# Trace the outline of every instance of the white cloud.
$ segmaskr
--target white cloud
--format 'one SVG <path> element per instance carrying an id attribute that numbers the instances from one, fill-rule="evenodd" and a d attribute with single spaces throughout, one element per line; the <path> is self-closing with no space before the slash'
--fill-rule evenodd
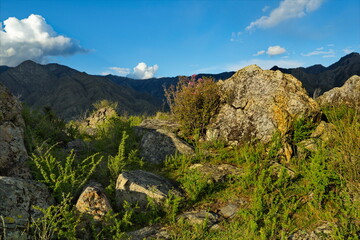
<path id="1" fill-rule="evenodd" d="M 112 67 L 108 68 L 112 70 L 115 72 L 119 75 L 121 76 L 125 76 L 129 74 L 130 74 L 130 69 L 128 68 Z"/>
<path id="2" fill-rule="evenodd" d="M 343 51 L 345 54 L 349 54 L 355 51 L 351 48 L 345 48 L 344 50 L 343 48 Z"/>
<path id="3" fill-rule="evenodd" d="M 334 50 L 331 49 L 327 51 L 321 51 L 317 50 L 304 54 L 303 52 L 301 55 L 306 57 L 310 56 L 319 55 L 334 56 L 335 53 Z"/>
<path id="4" fill-rule="evenodd" d="M 324 49 L 324 47 L 320 47 L 315 49 L 319 51 Z"/>
<path id="5" fill-rule="evenodd" d="M 0 26 L 0 37 L 1 41 L 0 58 L 0 65 L 16 66 L 23 61 L 30 59 L 42 63 L 47 61 L 48 57 L 57 56 L 67 56 L 79 53 L 87 52 L 87 50 L 83 49 L 77 42 L 70 38 L 57 34 L 49 24 L 48 25 L 42 16 L 32 14 L 28 17 L 20 20 L 14 17 L 11 17 L 4 21 L 4 27 Z"/>
<path id="6" fill-rule="evenodd" d="M 261 51 L 256 52 L 258 53 L 253 54 L 253 56 L 257 56 L 262 55 L 265 53 L 265 50 L 261 50 Z"/>
<path id="7" fill-rule="evenodd" d="M 269 10 L 270 6 L 266 6 L 262 8 L 262 12 L 267 12 L 265 11 Z"/>
<path id="8" fill-rule="evenodd" d="M 250 23 L 246 28 L 246 30 L 250 30 L 254 28 L 269 28 L 275 26 L 280 23 L 288 19 L 295 18 L 299 18 L 303 17 L 308 13 L 314 11 L 319 8 L 324 0 L 284 0 L 280 2 L 279 7 L 275 9 L 271 12 L 269 16 L 263 16 L 256 20 Z"/>
<path id="9" fill-rule="evenodd" d="M 328 47 L 334 47 L 336 45 L 334 44 L 327 44 Z"/>
<path id="10" fill-rule="evenodd" d="M 239 63 L 228 65 L 226 68 L 227 71 L 236 71 L 245 67 L 252 64 L 255 64 L 259 66 L 263 69 L 269 69 L 273 67 L 274 66 L 276 66 L 284 68 L 294 68 L 303 66 L 303 63 L 298 61 L 288 60 L 281 60 L 283 59 L 275 60 L 268 60 L 256 59 L 252 59 L 247 61 L 242 61 Z"/>
<path id="11" fill-rule="evenodd" d="M 127 77 L 133 78 L 136 79 L 144 79 L 153 78 L 159 68 L 157 64 L 156 64 L 153 66 L 148 66 L 143 62 L 137 64 L 137 66 L 133 68 L 133 72 L 127 75 Z"/>
<path id="12" fill-rule="evenodd" d="M 242 33 L 243 32 L 232 32 L 232 34 L 230 40 L 231 42 L 235 42 L 240 41 L 240 37 Z"/>
<path id="13" fill-rule="evenodd" d="M 321 57 L 326 58 L 333 58 L 337 56 L 334 54 L 330 54 L 328 55 L 324 55 Z"/>
<path id="14" fill-rule="evenodd" d="M 277 45 L 278 46 L 272 46 L 268 47 L 268 49 L 266 53 L 270 56 L 273 56 L 282 54 L 286 52 L 286 49 L 281 47 Z"/>
<path id="15" fill-rule="evenodd" d="M 132 72 L 129 68 L 114 67 L 110 67 L 105 71 L 101 73 L 101 75 L 105 75 L 112 74 L 121 76 L 125 76 L 130 78 L 139 79 L 146 79 L 155 77 L 156 72 L 159 68 L 157 64 L 153 66 L 147 66 L 147 64 L 143 62 L 140 62 L 134 67 Z"/>

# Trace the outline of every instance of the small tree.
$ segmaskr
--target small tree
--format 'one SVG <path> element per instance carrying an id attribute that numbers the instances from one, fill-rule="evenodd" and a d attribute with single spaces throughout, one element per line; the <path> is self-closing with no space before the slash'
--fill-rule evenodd
<path id="1" fill-rule="evenodd" d="M 165 95 L 169 106 L 172 113 L 180 124 L 182 133 L 187 139 L 193 139 L 196 134 L 204 137 L 206 130 L 206 126 L 210 123 L 210 119 L 217 113 L 220 101 L 219 88 L 212 78 L 200 78 L 196 79 L 196 75 L 193 75 L 190 79 L 186 77 L 181 77 L 176 87 L 172 85 L 169 89 L 165 89 Z"/>

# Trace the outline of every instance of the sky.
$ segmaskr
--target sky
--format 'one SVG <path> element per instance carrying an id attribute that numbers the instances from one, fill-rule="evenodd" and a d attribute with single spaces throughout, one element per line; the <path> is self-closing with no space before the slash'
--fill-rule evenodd
<path id="1" fill-rule="evenodd" d="M 286 68 L 302 66 L 306 67 L 316 64 L 327 66 L 337 61 L 343 56 L 351 52 L 360 52 L 360 0 L 96 0 L 0 0 L 0 65 L 15 66 L 28 59 L 44 64 L 49 63 L 59 63 L 90 74 L 102 75 L 111 74 L 141 79 L 203 73 L 218 73 L 226 71 L 235 71 L 251 64 L 256 64 L 264 69 L 268 69 L 275 65 Z"/>

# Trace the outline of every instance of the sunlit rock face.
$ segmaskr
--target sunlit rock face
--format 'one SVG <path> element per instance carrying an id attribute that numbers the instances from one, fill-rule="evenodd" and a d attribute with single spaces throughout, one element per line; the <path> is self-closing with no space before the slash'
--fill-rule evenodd
<path id="1" fill-rule="evenodd" d="M 323 95 L 316 99 L 318 103 L 322 106 L 327 107 L 325 106 L 341 105 L 345 105 L 360 110 L 360 77 L 356 75 L 354 75 L 348 79 L 342 87 L 334 88 L 329 91 L 324 93 Z"/>
<path id="2" fill-rule="evenodd" d="M 292 129 L 293 122 L 298 118 L 302 117 L 311 118 L 315 121 L 319 120 L 320 113 L 320 109 L 317 103 L 308 96 L 300 81 L 291 75 L 283 73 L 279 71 L 263 70 L 254 64 L 237 71 L 231 78 L 219 82 L 222 96 L 223 96 L 223 103 L 218 114 L 209 127 L 207 133 L 207 140 L 220 139 L 224 140 L 232 144 L 238 144 L 253 140 L 259 140 L 266 143 L 270 141 L 275 133 L 278 132 L 284 141 L 285 145 Z M 289 152 L 285 155 L 291 155 L 291 151 L 290 147 L 286 147 Z"/>

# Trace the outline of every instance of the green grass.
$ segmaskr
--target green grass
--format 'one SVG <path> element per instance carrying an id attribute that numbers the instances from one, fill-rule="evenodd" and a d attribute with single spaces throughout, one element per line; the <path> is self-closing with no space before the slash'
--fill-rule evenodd
<path id="1" fill-rule="evenodd" d="M 134 133 L 134 126 L 138 125 L 143 118 L 135 117 L 116 117 L 100 126 L 97 136 L 88 136 L 80 131 L 78 136 L 89 143 L 91 147 L 85 156 L 67 155 L 61 154 L 57 145 L 50 150 L 34 153 L 32 160 L 38 171 L 35 177 L 47 183 L 54 192 L 63 193 L 71 193 L 73 197 L 78 190 L 71 185 L 81 186 L 89 179 L 99 180 L 109 191 L 109 198 L 114 202 L 114 183 L 119 173 L 124 169 L 152 169 L 179 183 L 179 187 L 184 191 L 184 198 L 170 194 L 162 207 L 149 200 L 148 210 L 137 214 L 137 206 L 128 204 L 105 218 L 102 223 L 89 222 L 85 229 L 95 238 L 117 239 L 125 236 L 123 232 L 140 228 L 147 225 L 157 223 L 165 225 L 172 239 L 285 239 L 300 230 L 310 232 L 327 222 L 333 230 L 325 239 L 359 239 L 360 226 L 360 117 L 356 111 L 346 108 L 329 108 L 324 110 L 328 121 L 334 125 L 329 141 L 318 139 L 316 151 L 294 156 L 286 162 L 281 155 L 282 142 L 277 134 L 269 144 L 249 143 L 239 146 L 227 146 L 223 141 L 205 142 L 195 142 L 196 152 L 194 156 L 185 156 L 178 154 L 168 156 L 164 164 L 155 166 L 144 165 L 138 155 L 138 146 L 139 140 Z M 66 209 L 59 197 L 58 205 L 44 211 L 44 216 L 32 232 L 34 234 L 53 234 L 54 238 L 61 239 L 65 233 L 56 232 L 52 227 L 69 233 L 68 239 L 78 236 L 79 232 L 84 231 L 83 218 L 79 219 L 72 212 L 73 202 L 68 202 Z M 210 210 L 218 213 L 220 207 L 235 201 L 243 202 L 234 218 L 222 220 L 216 229 L 210 229 L 204 224 L 196 225 L 176 220 L 177 214 L 189 210 Z M 208 181 L 210 176 L 189 167 L 195 163 L 207 163 L 216 165 L 226 163 L 235 166 L 239 169 L 239 173 L 230 175 L 221 182 Z M 293 140 L 294 144 L 309 137 L 315 126 L 300 119 L 294 126 Z M 38 136 L 36 141 L 44 140 L 34 127 L 33 133 Z M 98 162 L 102 155 L 103 161 L 101 168 Z M 54 223 L 54 219 L 63 219 Z M 63 215 L 56 215 L 63 210 Z M 66 126 L 60 128 L 65 132 Z M 27 141 L 34 139 L 28 136 Z M 35 142 L 28 144 L 36 146 Z M 100 153 L 94 156 L 95 151 Z"/>

